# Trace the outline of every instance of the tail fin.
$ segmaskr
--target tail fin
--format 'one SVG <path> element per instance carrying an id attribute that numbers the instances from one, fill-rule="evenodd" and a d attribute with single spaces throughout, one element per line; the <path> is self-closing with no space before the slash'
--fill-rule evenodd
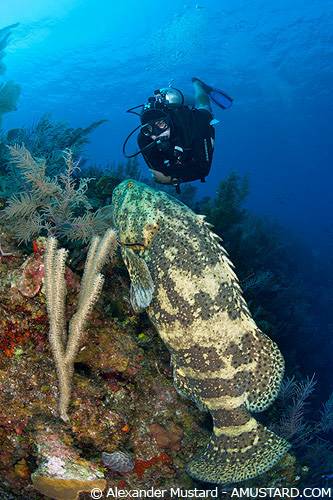
<path id="1" fill-rule="evenodd" d="M 251 431 L 240 432 L 237 427 L 223 428 L 219 429 L 215 428 L 211 441 L 203 454 L 196 457 L 190 462 L 187 468 L 188 473 L 194 478 L 201 481 L 223 484 L 238 482 L 255 477 L 265 472 L 274 466 L 284 455 L 290 447 L 290 444 L 284 439 L 276 435 L 251 417 L 247 424 L 247 429 L 252 428 Z"/>

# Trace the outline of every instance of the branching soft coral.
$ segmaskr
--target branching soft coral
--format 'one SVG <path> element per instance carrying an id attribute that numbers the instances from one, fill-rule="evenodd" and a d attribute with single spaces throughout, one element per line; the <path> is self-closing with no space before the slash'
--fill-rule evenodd
<path id="1" fill-rule="evenodd" d="M 79 294 L 77 310 L 70 321 L 67 329 L 65 308 L 66 294 L 65 263 L 68 251 L 63 248 L 57 250 L 57 240 L 52 237 L 48 238 L 44 263 L 45 267 L 45 289 L 50 326 L 49 339 L 58 374 L 59 384 L 59 411 L 61 418 L 65 421 L 69 420 L 67 412 L 70 403 L 71 391 L 71 383 L 74 371 L 74 363 L 80 347 L 88 317 L 102 290 L 104 278 L 100 272 L 107 259 L 113 256 L 117 245 L 116 232 L 109 228 L 105 233 L 102 239 L 96 236 L 92 238 L 86 261 Z"/>
<path id="2" fill-rule="evenodd" d="M 323 404 L 319 426 L 319 430 L 323 431 L 324 432 L 329 432 L 333 430 L 333 392 L 329 395 L 329 399 Z"/>
<path id="3" fill-rule="evenodd" d="M 46 175 L 47 163 L 44 158 L 34 158 L 25 147 L 16 145 L 9 148 L 12 163 L 20 170 L 25 182 L 25 189 L 9 199 L 6 207 L 1 213 L 1 219 L 15 238 L 21 242 L 27 242 L 40 235 L 51 235 L 63 240 L 87 242 L 94 235 L 102 234 L 109 226 L 110 215 L 107 207 L 93 212 L 86 193 L 90 178 L 75 179 L 74 173 L 79 167 L 74 161 L 71 150 L 67 149 L 63 153 L 63 160 L 65 164 L 65 171 L 57 177 L 50 177 Z"/>

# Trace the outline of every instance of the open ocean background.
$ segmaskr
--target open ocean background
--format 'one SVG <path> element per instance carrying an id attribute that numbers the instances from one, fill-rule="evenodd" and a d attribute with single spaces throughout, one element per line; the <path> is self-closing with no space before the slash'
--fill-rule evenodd
<path id="1" fill-rule="evenodd" d="M 191 77 L 195 75 L 224 90 L 234 97 L 234 106 L 226 112 L 216 109 L 216 117 L 222 121 L 217 127 L 217 140 L 213 167 L 206 186 L 198 185 L 202 194 L 213 193 L 216 186 L 230 171 L 249 174 L 251 191 L 248 202 L 251 209 L 277 219 L 307 242 L 314 253 L 324 259 L 332 252 L 332 183 L 333 75 L 332 69 L 333 33 L 333 4 L 332 0 L 256 1 L 216 1 L 210 0 L 161 2 L 128 0 L 121 2 L 98 0 L 14 0 L 0 3 L 1 26 L 21 22 L 6 51 L 7 79 L 11 78 L 23 86 L 18 111 L 5 117 L 4 126 L 8 128 L 34 122 L 45 112 L 51 112 L 54 118 L 67 120 L 72 126 L 84 126 L 99 118 L 107 118 L 109 122 L 95 131 L 87 153 L 91 162 L 101 164 L 122 158 L 121 146 L 126 135 L 137 123 L 135 117 L 125 113 L 128 108 L 145 101 L 154 89 L 171 83 L 186 91 L 191 91 Z"/>

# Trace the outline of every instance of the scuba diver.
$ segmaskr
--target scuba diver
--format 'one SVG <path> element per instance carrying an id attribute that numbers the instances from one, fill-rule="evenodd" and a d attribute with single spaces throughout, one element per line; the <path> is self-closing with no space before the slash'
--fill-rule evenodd
<path id="1" fill-rule="evenodd" d="M 205 178 L 209 173 L 213 157 L 215 134 L 214 124 L 219 122 L 213 118 L 211 100 L 224 110 L 232 105 L 232 98 L 222 91 L 206 84 L 197 78 L 193 77 L 194 99 L 186 96 L 179 90 L 172 87 L 162 88 L 155 91 L 146 104 L 137 106 L 127 111 L 136 114 L 140 117 L 141 124 L 132 131 L 124 142 L 123 152 L 128 159 L 141 153 L 151 171 L 153 178 L 158 183 L 175 185 L 177 192 L 180 192 L 180 183 L 198 180 L 205 183 Z M 126 154 L 126 145 L 129 139 L 138 129 L 140 129 L 137 139 L 139 151 L 130 155 Z M 142 107 L 141 114 L 133 110 Z"/>

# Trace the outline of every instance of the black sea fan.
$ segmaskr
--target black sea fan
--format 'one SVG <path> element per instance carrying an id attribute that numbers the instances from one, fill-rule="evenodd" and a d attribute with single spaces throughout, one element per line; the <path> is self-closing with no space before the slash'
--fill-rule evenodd
<path id="1" fill-rule="evenodd" d="M 275 431 L 293 443 L 294 447 L 303 446 L 312 439 L 314 432 L 313 426 L 307 421 L 306 416 L 308 405 L 308 398 L 313 393 L 316 383 L 314 376 L 301 381 L 297 381 L 293 378 L 287 379 L 282 383 L 280 392 L 277 399 L 281 409 L 281 416 L 279 422 L 273 426 Z"/>

